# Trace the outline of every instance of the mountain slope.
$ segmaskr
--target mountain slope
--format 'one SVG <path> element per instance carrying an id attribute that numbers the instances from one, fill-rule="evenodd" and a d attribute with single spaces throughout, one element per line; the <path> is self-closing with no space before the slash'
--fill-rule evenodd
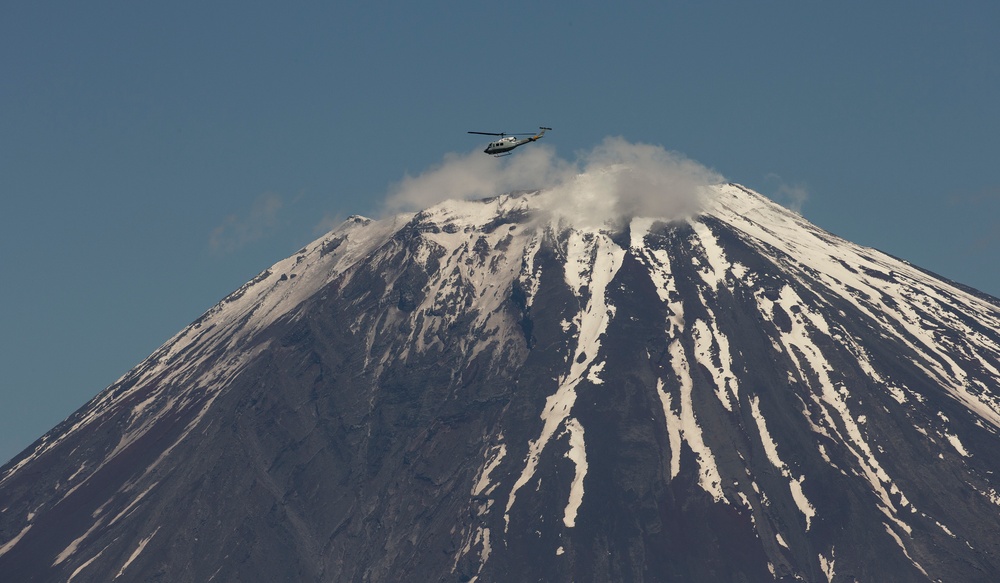
<path id="1" fill-rule="evenodd" d="M 558 581 L 803 580 L 992 580 L 1000 575 L 1000 499 L 994 474 L 1000 466 L 1000 303 L 890 257 L 837 238 L 738 184 L 706 188 L 696 213 L 661 220 L 638 218 L 591 227 L 553 211 L 545 191 L 440 205 L 376 222 L 357 217 L 242 287 L 1 470 L 0 477 L 0 571 L 20 581 L 303 581 L 479 580 Z"/>

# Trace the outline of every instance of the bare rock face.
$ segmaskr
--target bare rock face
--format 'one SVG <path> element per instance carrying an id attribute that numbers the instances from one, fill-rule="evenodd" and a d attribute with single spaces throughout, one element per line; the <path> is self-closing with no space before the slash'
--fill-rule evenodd
<path id="1" fill-rule="evenodd" d="M 508 195 L 477 202 L 448 202 L 415 214 L 374 221 L 357 217 L 249 282 L 0 470 L 0 579 L 7 581 L 483 581 L 1000 581 L 1000 302 L 883 254 L 836 238 L 738 184 L 707 188 L 699 211 L 683 218 L 638 217 L 590 228 L 544 211 L 536 193 Z"/>

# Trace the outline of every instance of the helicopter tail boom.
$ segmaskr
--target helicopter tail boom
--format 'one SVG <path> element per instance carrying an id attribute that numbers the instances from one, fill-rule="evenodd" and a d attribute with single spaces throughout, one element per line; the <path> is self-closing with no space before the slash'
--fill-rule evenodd
<path id="1" fill-rule="evenodd" d="M 539 129 L 542 130 L 537 134 L 530 138 L 531 141 L 535 141 L 543 136 L 547 130 L 551 130 L 553 128 L 547 127 L 541 127 L 540 125 Z"/>

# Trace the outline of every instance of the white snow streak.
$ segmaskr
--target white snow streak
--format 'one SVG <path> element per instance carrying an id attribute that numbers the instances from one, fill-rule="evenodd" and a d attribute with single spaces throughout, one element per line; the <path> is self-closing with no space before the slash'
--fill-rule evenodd
<path id="1" fill-rule="evenodd" d="M 66 583 L 71 583 L 74 578 L 87 567 L 103 554 L 107 547 L 106 547 L 89 559 L 76 568 L 67 580 Z"/>
<path id="2" fill-rule="evenodd" d="M 948 441 L 962 457 L 971 457 L 971 455 L 966 449 L 963 445 L 958 436 L 954 434 L 946 433 L 945 436 Z"/>
<path id="3" fill-rule="evenodd" d="M 568 527 L 574 527 L 578 510 L 583 498 L 584 491 L 583 482 L 587 472 L 587 462 L 584 437 L 584 429 L 577 420 L 571 418 L 566 423 L 566 427 L 569 434 L 569 444 L 570 448 L 566 455 L 575 465 L 575 475 L 571 486 L 569 499 L 564 513 L 563 523 Z"/>
<path id="4" fill-rule="evenodd" d="M 646 264 L 659 296 L 668 306 L 667 337 L 672 339 L 667 348 L 674 377 L 679 387 L 679 410 L 675 412 L 673 401 L 662 380 L 658 380 L 657 390 L 665 416 L 671 452 L 670 467 L 671 479 L 677 476 L 680 470 L 680 448 L 683 440 L 694 452 L 698 465 L 698 484 L 718 502 L 725 500 L 721 485 L 722 481 L 713 452 L 706 443 L 694 410 L 692 394 L 694 389 L 688 357 L 680 341 L 685 330 L 684 309 L 673 281 L 670 256 L 664 251 L 659 249 L 654 250 L 644 247 L 632 249 Z M 649 225 L 640 221 L 632 221 L 632 243 L 644 241 L 638 230 Z M 694 324 L 703 330 L 698 336 L 703 337 L 708 335 L 707 329 L 700 320 Z M 715 369 L 710 357 L 702 357 Z M 710 349 L 701 344 L 702 351 L 707 353 Z M 725 406 L 729 398 L 719 397 Z M 723 383 L 716 386 L 727 386 Z"/>
<path id="5" fill-rule="evenodd" d="M 834 568 L 835 564 L 835 548 L 830 548 L 830 557 L 828 560 L 822 553 L 818 554 L 818 559 L 822 570 L 826 578 L 828 583 L 832 583 L 835 576 L 835 572 Z"/>
<path id="6" fill-rule="evenodd" d="M 989 363 L 1000 358 L 1000 344 L 966 323 L 958 314 L 973 315 L 983 327 L 1000 330 L 1000 311 L 986 301 L 955 287 L 948 286 L 904 262 L 843 240 L 818 229 L 797 215 L 753 192 L 735 185 L 727 185 L 716 190 L 705 211 L 745 234 L 747 242 L 797 278 L 799 284 L 808 289 L 833 291 L 905 346 L 922 357 L 911 361 L 931 378 L 948 389 L 951 395 L 995 428 L 1000 428 L 1000 398 L 971 381 L 968 372 L 948 352 L 962 354 L 967 360 L 1000 385 L 1000 372 Z M 938 339 L 937 330 L 956 330 L 959 340 Z"/>
<path id="7" fill-rule="evenodd" d="M 887 524 L 883 522 L 883 525 L 886 531 L 894 540 L 900 548 L 905 556 L 925 577 L 929 576 L 925 569 L 912 558 L 902 540 L 896 532 Z"/>
<path id="8" fill-rule="evenodd" d="M 506 455 L 507 451 L 506 444 L 501 444 L 493 448 L 490 461 L 485 465 L 471 493 L 472 496 L 489 495 L 495 488 L 497 484 L 491 484 L 490 480 L 490 476 Z"/>
<path id="9" fill-rule="evenodd" d="M 491 447 L 487 456 L 488 460 L 481 471 L 471 492 L 472 497 L 489 496 L 500 483 L 491 483 L 490 476 L 499 465 L 506 455 L 506 444 L 501 444 Z M 479 562 L 479 571 L 481 571 L 492 551 L 490 535 L 490 528 L 478 525 L 475 530 L 467 536 L 466 542 L 462 549 L 455 555 L 451 571 L 456 571 L 458 563 L 462 557 L 468 554 L 474 545 L 480 545 Z M 492 506 L 494 501 L 488 498 L 485 505 L 477 507 L 477 515 L 481 517 L 487 513 Z M 503 440 L 502 432 L 498 439 Z"/>
<path id="10" fill-rule="evenodd" d="M 823 414 L 823 430 L 836 436 L 855 457 L 863 474 L 886 508 L 895 508 L 885 485 L 893 486 L 892 480 L 879 463 L 871 447 L 863 436 L 859 424 L 850 411 L 847 401 L 848 391 L 842 386 L 836 387 L 830 375 L 834 371 L 811 336 L 814 331 L 822 336 L 830 336 L 829 327 L 822 315 L 811 310 L 789 286 L 783 286 L 778 303 L 792 319 L 791 329 L 788 333 L 780 332 L 780 342 L 798 372 L 798 380 L 808 385 L 813 385 L 812 378 L 818 379 L 819 390 L 810 393 Z M 763 313 L 770 316 L 774 310 L 773 304 L 765 297 L 758 295 L 758 303 Z M 808 411 L 803 411 L 804 416 L 808 419 Z"/>
<path id="11" fill-rule="evenodd" d="M 103 519 L 98 519 L 85 533 L 70 543 L 56 558 L 51 566 L 55 567 L 63 562 L 76 552 L 79 545 L 96 530 L 103 524 Z"/>
<path id="12" fill-rule="evenodd" d="M 600 350 L 601 338 L 613 315 L 613 307 L 607 303 L 606 290 L 621 265 L 625 251 L 619 247 L 605 234 L 598 232 L 580 233 L 575 231 L 570 233 L 566 251 L 566 283 L 579 297 L 585 284 L 590 292 L 583 310 L 574 317 L 573 323 L 577 330 L 577 343 L 568 373 L 559 378 L 557 391 L 547 398 L 541 416 L 543 428 L 538 438 L 530 442 L 525 466 L 511 490 L 505 510 L 505 533 L 509 523 L 509 513 L 515 502 L 517 493 L 534 475 L 541 453 L 560 427 L 565 425 L 576 399 L 576 388 L 586 377 Z"/>
<path id="13" fill-rule="evenodd" d="M 680 452 L 682 440 L 681 431 L 681 423 L 680 416 L 675 412 L 671 399 L 670 394 L 665 391 L 662 379 L 657 379 L 657 392 L 660 398 L 666 422 L 670 452 L 670 479 L 676 478 L 680 470 Z"/>
<path id="14" fill-rule="evenodd" d="M 157 527 L 152 534 L 140 541 L 136 548 L 125 563 L 123 565 L 115 577 L 116 580 L 123 575 L 125 571 L 142 552 L 146 546 L 159 530 L 161 527 Z"/>
<path id="15" fill-rule="evenodd" d="M 802 484 L 805 479 L 804 475 L 795 478 L 790 469 L 779 457 L 776 444 L 768 431 L 765 420 L 760 411 L 758 395 L 754 395 L 750 399 L 751 408 L 764 448 L 766 457 L 774 467 L 780 471 L 785 478 L 789 479 L 789 487 L 791 495 L 797 506 L 804 517 L 807 532 L 810 528 L 812 519 L 816 513 L 815 509 L 802 490 Z"/>
<path id="16" fill-rule="evenodd" d="M 702 430 L 697 421 L 692 400 L 693 384 L 689 364 L 679 341 L 675 340 L 668 347 L 674 372 L 680 385 L 680 433 L 684 440 L 693 451 L 699 464 L 698 484 L 718 502 L 724 500 L 724 495 L 721 485 L 722 480 L 716 463 L 714 454 L 704 441 Z"/>
<path id="17" fill-rule="evenodd" d="M 687 221 L 696 233 L 707 263 L 700 271 L 701 276 L 707 287 L 699 290 L 704 308 L 708 314 L 707 322 L 699 320 L 694 323 L 692 333 L 695 343 L 695 357 L 698 363 L 705 367 L 711 374 L 716 387 L 716 395 L 727 411 L 733 411 L 739 401 L 737 380 L 732 368 L 732 356 L 728 339 L 719 329 L 716 322 L 717 318 L 711 307 L 712 301 L 729 276 L 733 266 L 729 261 L 710 228 L 702 222 L 694 220 Z"/>
<path id="18" fill-rule="evenodd" d="M 8 541 L 2 546 L 0 546 L 0 556 L 2 556 L 14 547 L 32 527 L 32 524 L 28 523 L 17 535 L 15 535 L 12 539 Z"/>

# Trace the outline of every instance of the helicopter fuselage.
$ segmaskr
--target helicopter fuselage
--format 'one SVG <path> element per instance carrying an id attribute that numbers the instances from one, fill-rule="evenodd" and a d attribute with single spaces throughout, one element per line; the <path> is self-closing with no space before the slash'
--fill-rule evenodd
<path id="1" fill-rule="evenodd" d="M 519 146 L 537 140 L 539 137 L 531 137 L 522 139 L 518 139 L 509 135 L 493 142 L 489 143 L 487 147 L 484 151 L 485 153 L 495 155 L 501 155 L 509 152 Z"/>
<path id="2" fill-rule="evenodd" d="M 504 133 L 472 132 L 468 133 L 485 135 L 500 136 L 500 138 L 489 143 L 483 151 L 488 154 L 496 156 L 503 156 L 508 155 L 510 151 L 522 145 L 536 141 L 544 136 L 546 131 L 552 128 L 540 127 L 540 132 L 534 135 L 528 134 L 517 134 L 520 135 L 528 135 L 529 137 L 519 139 L 513 136 L 509 136 Z"/>

